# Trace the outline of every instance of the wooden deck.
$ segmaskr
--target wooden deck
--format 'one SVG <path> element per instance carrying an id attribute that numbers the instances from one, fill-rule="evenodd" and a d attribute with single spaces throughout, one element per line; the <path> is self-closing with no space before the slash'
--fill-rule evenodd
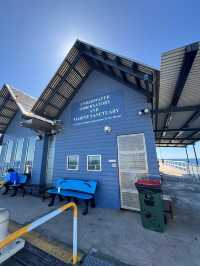
<path id="1" fill-rule="evenodd" d="M 160 165 L 159 169 L 161 174 L 164 174 L 174 176 L 178 176 L 180 177 L 186 175 L 186 174 L 183 170 L 175 168 L 175 167 L 167 165 L 160 163 Z"/>

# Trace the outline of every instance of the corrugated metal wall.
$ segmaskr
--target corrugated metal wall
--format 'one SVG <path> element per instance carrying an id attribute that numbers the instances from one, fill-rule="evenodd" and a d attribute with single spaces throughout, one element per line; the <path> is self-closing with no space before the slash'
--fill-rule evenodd
<path id="1" fill-rule="evenodd" d="M 54 178 L 68 177 L 73 178 L 94 179 L 98 180 L 100 184 L 97 195 L 97 205 L 101 207 L 120 208 L 118 168 L 113 168 L 109 160 L 112 159 L 117 159 L 117 136 L 120 135 L 144 132 L 146 141 L 149 173 L 154 174 L 158 174 L 155 145 L 151 119 L 149 115 L 139 116 L 137 111 L 146 106 L 146 101 L 144 97 L 136 91 L 123 85 L 116 81 L 94 70 L 76 95 L 60 117 L 64 124 L 64 130 L 56 137 L 54 169 Z M 71 119 L 71 110 L 73 103 L 79 102 L 92 97 L 104 95 L 111 92 L 119 91 L 120 89 L 122 91 L 124 103 L 124 112 L 122 118 L 88 124 L 77 126 L 72 126 Z M 87 155 L 91 155 L 102 154 L 102 172 L 87 172 Z M 66 170 L 66 157 L 71 154 L 79 154 L 80 158 L 79 171 L 72 171 Z M 111 134 L 104 134 L 104 125 L 112 126 L 112 130 Z"/>

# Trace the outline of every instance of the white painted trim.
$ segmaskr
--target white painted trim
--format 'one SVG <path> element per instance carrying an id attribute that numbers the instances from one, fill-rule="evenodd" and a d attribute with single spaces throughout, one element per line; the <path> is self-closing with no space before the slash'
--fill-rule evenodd
<path id="1" fill-rule="evenodd" d="M 102 170 L 102 156 L 99 154 L 95 154 L 91 155 L 87 155 L 87 171 L 92 172 L 101 172 Z M 99 156 L 100 158 L 100 169 L 98 170 L 92 170 L 88 169 L 88 157 L 90 156 Z"/>
<path id="2" fill-rule="evenodd" d="M 27 112 L 26 111 L 22 112 L 28 117 L 37 119 L 43 121 L 52 125 L 55 125 L 55 122 L 51 120 L 45 118 L 35 114 L 31 112 Z"/>
<path id="3" fill-rule="evenodd" d="M 66 170 L 73 171 L 78 171 L 79 169 L 79 155 L 77 154 L 69 154 L 71 155 L 67 155 L 67 161 Z M 77 156 L 78 160 L 77 161 L 77 168 L 73 169 L 69 168 L 68 165 L 68 160 L 69 156 Z"/>

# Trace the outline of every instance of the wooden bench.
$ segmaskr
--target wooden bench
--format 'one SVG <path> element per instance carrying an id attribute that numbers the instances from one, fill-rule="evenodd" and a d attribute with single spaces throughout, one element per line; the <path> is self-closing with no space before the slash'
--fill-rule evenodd
<path id="1" fill-rule="evenodd" d="M 97 185 L 97 181 L 93 180 L 89 180 L 71 179 L 57 179 L 53 188 L 48 189 L 47 192 L 50 196 L 51 200 L 48 206 L 53 206 L 56 196 L 61 200 L 66 197 L 69 200 L 73 199 L 74 200 L 80 200 L 84 201 L 85 205 L 85 207 L 83 213 L 85 216 L 88 212 L 89 203 L 91 203 L 91 207 L 95 207 L 95 197 Z"/>

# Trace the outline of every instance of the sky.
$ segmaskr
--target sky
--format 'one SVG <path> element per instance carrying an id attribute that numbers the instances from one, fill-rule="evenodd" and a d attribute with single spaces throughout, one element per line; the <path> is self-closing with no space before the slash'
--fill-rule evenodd
<path id="1" fill-rule="evenodd" d="M 160 67 L 160 57 L 163 52 L 200 40 L 200 18 L 199 14 L 200 6 L 200 1 L 190 0 L 170 0 L 166 1 L 162 0 L 155 0 L 151 1 L 147 0 L 73 0 L 0 0 L 0 87 L 5 83 L 10 84 L 17 88 L 22 90 L 33 96 L 38 97 L 48 83 L 76 39 L 79 39 L 103 48 L 122 55 L 127 56 L 158 68 Z M 161 150 L 164 158 L 185 158 L 185 154 L 183 149 L 175 149 L 170 148 Z M 197 143 L 197 151 L 200 147 Z"/>

